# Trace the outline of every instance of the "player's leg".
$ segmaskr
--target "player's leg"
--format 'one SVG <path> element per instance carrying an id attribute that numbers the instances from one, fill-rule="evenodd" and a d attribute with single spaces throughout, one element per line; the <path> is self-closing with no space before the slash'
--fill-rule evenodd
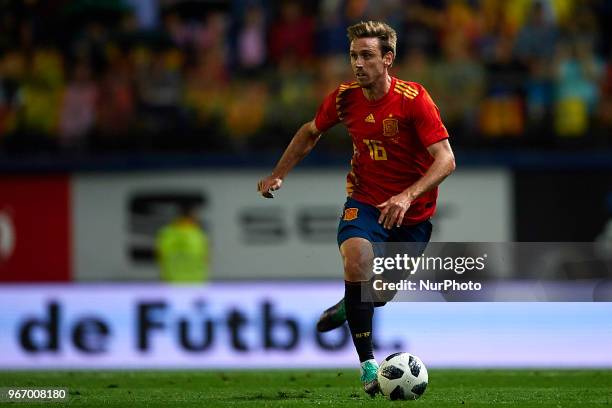
<path id="1" fill-rule="evenodd" d="M 339 248 L 347 239 L 354 237 L 360 237 L 371 242 L 384 242 L 388 235 L 388 233 L 377 221 L 379 210 L 372 206 L 362 203 L 351 198 L 348 198 L 345 204 L 342 217 L 341 217 L 338 229 L 338 244 Z M 346 321 L 346 311 L 344 297 L 339 302 L 325 310 L 321 315 L 317 323 L 317 331 L 322 332 L 330 331 L 343 325 Z"/>
<path id="2" fill-rule="evenodd" d="M 372 395 L 379 391 L 377 376 L 378 365 L 373 355 L 372 332 L 372 321 L 375 307 L 371 301 L 362 299 L 362 291 L 367 290 L 372 271 L 373 250 L 370 241 L 360 237 L 354 237 L 346 240 L 341 244 L 340 249 L 343 261 L 345 285 L 345 301 L 346 317 L 353 342 L 359 357 L 361 365 L 361 380 L 365 391 Z"/>
<path id="3" fill-rule="evenodd" d="M 424 251 L 431 237 L 432 229 L 432 223 L 428 220 L 413 226 L 407 227 L 393 228 L 390 232 L 390 240 L 394 242 L 403 242 L 410 243 L 406 251 L 410 256 L 420 256 Z M 327 332 L 341 326 L 346 320 L 345 299 L 341 299 L 339 302 L 325 310 L 321 315 L 317 323 L 317 330 L 320 332 Z M 389 282 L 397 282 L 405 277 L 404 272 L 390 271 L 385 271 L 382 276 L 383 280 Z M 396 292 L 380 292 L 381 301 L 374 302 L 374 307 L 379 307 L 385 305 L 387 300 L 392 299 Z M 340 229 L 339 236 L 348 233 L 352 234 L 351 224 L 344 225 L 342 220 Z M 363 235 L 368 237 L 371 235 Z"/>

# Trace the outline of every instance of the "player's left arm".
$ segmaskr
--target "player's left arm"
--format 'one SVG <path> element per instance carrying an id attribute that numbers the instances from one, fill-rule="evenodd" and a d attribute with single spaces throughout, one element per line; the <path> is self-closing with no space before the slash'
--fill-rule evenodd
<path id="1" fill-rule="evenodd" d="M 427 149 L 434 159 L 433 163 L 422 177 L 416 182 L 399 194 L 392 197 L 383 203 L 377 206 L 381 211 L 378 222 L 383 223 L 385 228 L 389 229 L 395 226 L 401 226 L 405 214 L 413 201 L 424 193 L 436 187 L 455 170 L 456 166 L 453 151 L 447 139 L 443 139 L 429 146 Z"/>

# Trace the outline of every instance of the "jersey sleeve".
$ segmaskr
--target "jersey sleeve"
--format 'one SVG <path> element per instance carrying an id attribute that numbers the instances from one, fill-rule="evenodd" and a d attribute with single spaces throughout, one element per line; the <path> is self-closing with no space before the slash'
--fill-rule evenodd
<path id="1" fill-rule="evenodd" d="M 336 107 L 336 99 L 339 91 L 339 87 L 336 90 L 328 95 L 320 105 L 315 118 L 315 125 L 319 131 L 323 132 L 327 130 L 332 127 L 339 122 L 338 114 Z"/>
<path id="2" fill-rule="evenodd" d="M 422 143 L 426 147 L 449 137 L 447 130 L 442 122 L 439 110 L 426 90 L 421 88 L 420 96 L 414 99 L 412 106 L 412 117 L 415 129 Z"/>

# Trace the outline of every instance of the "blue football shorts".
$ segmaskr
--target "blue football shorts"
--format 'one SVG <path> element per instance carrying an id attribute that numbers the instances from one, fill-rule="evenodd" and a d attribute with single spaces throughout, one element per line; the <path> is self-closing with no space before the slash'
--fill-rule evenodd
<path id="1" fill-rule="evenodd" d="M 378 223 L 378 219 L 380 215 L 380 210 L 374 206 L 360 202 L 349 197 L 344 206 L 338 227 L 337 240 L 339 246 L 347 239 L 355 237 L 360 237 L 374 243 L 395 242 L 422 243 L 423 245 L 410 246 L 418 253 L 410 254 L 413 256 L 418 256 L 423 253 L 431 237 L 432 229 L 431 221 L 427 220 L 415 225 L 395 227 L 386 230 L 383 225 Z"/>

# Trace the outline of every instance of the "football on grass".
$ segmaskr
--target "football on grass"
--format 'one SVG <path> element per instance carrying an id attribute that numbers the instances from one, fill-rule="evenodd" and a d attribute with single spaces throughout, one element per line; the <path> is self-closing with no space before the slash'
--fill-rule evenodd
<path id="1" fill-rule="evenodd" d="M 378 379 L 382 393 L 391 400 L 413 400 L 418 398 L 424 393 L 428 383 L 428 375 L 426 367 L 418 357 L 406 352 L 399 352 L 388 356 L 381 364 L 378 371 Z"/>

